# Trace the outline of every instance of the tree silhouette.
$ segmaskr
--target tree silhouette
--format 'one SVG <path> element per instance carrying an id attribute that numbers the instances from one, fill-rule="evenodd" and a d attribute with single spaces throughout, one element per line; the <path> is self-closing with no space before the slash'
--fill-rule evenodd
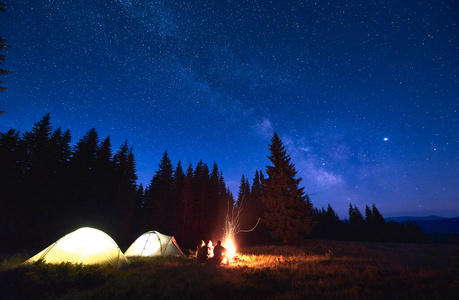
<path id="1" fill-rule="evenodd" d="M 173 186 L 174 212 L 172 228 L 171 232 L 178 233 L 181 227 L 182 207 L 183 198 L 182 198 L 185 185 L 186 176 L 184 172 L 180 161 L 179 161 L 174 171 L 173 178 Z"/>
<path id="2" fill-rule="evenodd" d="M 178 213 L 179 217 L 177 219 L 179 228 L 176 232 L 178 240 L 181 245 L 186 245 L 190 247 L 195 246 L 199 238 L 196 230 L 198 226 L 197 221 L 197 210 L 195 204 L 195 195 L 193 189 L 193 169 L 191 163 L 189 163 L 186 172 L 183 189 L 180 197 L 180 201 L 178 205 Z"/>
<path id="3" fill-rule="evenodd" d="M 26 229 L 35 243 L 39 245 L 43 242 L 45 238 L 44 234 L 49 230 L 47 217 L 49 205 L 51 204 L 49 194 L 51 190 L 52 182 L 49 177 L 53 171 L 49 163 L 49 153 L 52 130 L 50 122 L 50 114 L 46 114 L 40 121 L 35 123 L 31 131 L 27 132 L 23 135 L 22 144 L 24 155 L 24 175 L 22 184 L 24 189 L 23 196 L 24 213 L 26 216 L 23 225 L 29 227 Z"/>
<path id="4" fill-rule="evenodd" d="M 223 176 L 219 170 L 216 162 L 214 162 L 212 168 L 209 179 L 209 202 L 210 214 L 208 218 L 209 222 L 208 226 L 210 226 L 210 231 L 212 238 L 218 240 L 222 237 L 224 233 L 223 229 L 225 226 L 225 210 L 227 206 L 227 191 Z M 230 201 L 233 201 L 232 196 Z"/>
<path id="5" fill-rule="evenodd" d="M 166 234 L 170 234 L 172 230 L 173 220 L 174 201 L 173 187 L 174 182 L 173 177 L 174 172 L 172 164 L 167 152 L 166 150 L 163 155 L 158 169 L 152 179 L 146 196 L 148 201 L 147 203 L 146 222 L 150 227 Z"/>
<path id="6" fill-rule="evenodd" d="M 132 147 L 129 147 L 127 139 L 120 147 L 113 157 L 114 169 L 114 186 L 113 205 L 114 209 L 113 214 L 113 218 L 110 223 L 111 225 L 108 233 L 112 232 L 113 236 L 118 238 L 121 244 L 124 244 L 130 241 L 130 235 L 135 227 L 134 224 L 135 220 L 133 219 L 135 210 L 137 188 L 136 183 L 137 178 L 135 160 Z"/>
<path id="7" fill-rule="evenodd" d="M 24 189 L 22 181 L 23 168 L 20 147 L 21 140 L 19 136 L 19 132 L 11 128 L 8 132 L 0 134 L 0 191 L 1 195 L 0 200 L 1 207 L 0 214 L 0 243 L 5 250 L 21 244 L 21 234 L 28 230 L 22 221 L 23 216 L 21 210 L 23 209 L 22 196 Z"/>
<path id="8" fill-rule="evenodd" d="M 238 195 L 237 196 L 235 205 L 238 209 L 239 217 L 238 221 L 240 228 L 244 229 L 248 228 L 251 218 L 251 214 L 252 214 L 250 206 L 251 198 L 250 200 L 251 194 L 251 188 L 247 178 L 243 175 L 242 175 L 239 187 Z M 244 238 L 243 236 L 240 238 Z"/>
<path id="9" fill-rule="evenodd" d="M 265 210 L 263 221 L 268 227 L 273 238 L 283 240 L 284 243 L 290 243 L 302 239 L 304 235 L 309 234 L 312 230 L 312 220 L 310 215 L 311 205 L 306 203 L 306 199 L 303 193 L 303 188 L 298 187 L 302 178 L 295 178 L 297 172 L 294 166 L 290 161 L 290 157 L 286 152 L 285 148 L 277 134 L 275 133 L 271 141 L 270 149 L 271 155 L 268 157 L 273 166 L 267 166 L 267 177 L 264 181 L 264 192 L 262 200 Z"/>
<path id="10" fill-rule="evenodd" d="M 362 239 L 365 225 L 365 222 L 363 216 L 357 206 L 353 206 L 350 203 L 349 208 L 349 216 L 350 236 L 355 240 Z"/>
<path id="11" fill-rule="evenodd" d="M 78 224 L 78 226 L 89 226 L 98 227 L 107 230 L 101 226 L 102 221 L 98 217 L 98 212 L 94 204 L 99 202 L 97 190 L 98 188 L 95 184 L 96 173 L 95 171 L 99 141 L 99 137 L 95 128 L 91 128 L 77 143 L 74 147 L 73 155 L 70 160 L 71 184 L 69 188 L 70 192 L 70 199 L 68 207 L 68 217 L 71 224 Z"/>

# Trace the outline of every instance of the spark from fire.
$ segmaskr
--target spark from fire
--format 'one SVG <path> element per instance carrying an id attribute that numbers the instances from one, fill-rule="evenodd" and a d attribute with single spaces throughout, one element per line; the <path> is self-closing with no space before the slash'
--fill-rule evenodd
<path id="1" fill-rule="evenodd" d="M 243 232 L 249 232 L 254 230 L 257 226 L 260 220 L 259 217 L 257 222 L 253 228 L 249 230 L 241 230 L 239 223 L 240 214 L 242 209 L 243 198 L 238 206 L 232 205 L 232 208 L 230 210 L 230 205 L 228 201 L 228 208 L 226 212 L 224 234 L 222 245 L 227 249 L 227 256 L 230 260 L 236 256 L 237 252 L 236 242 L 235 237 L 238 233 Z"/>

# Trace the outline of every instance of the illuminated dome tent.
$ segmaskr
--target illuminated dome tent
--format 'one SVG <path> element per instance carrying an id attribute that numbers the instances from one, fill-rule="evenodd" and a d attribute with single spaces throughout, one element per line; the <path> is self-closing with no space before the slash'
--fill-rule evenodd
<path id="1" fill-rule="evenodd" d="M 128 256 L 143 256 L 150 257 L 155 256 L 184 255 L 173 236 L 168 236 L 160 233 L 156 231 L 150 231 L 143 234 L 133 242 L 131 246 L 126 250 L 125 255 Z"/>
<path id="2" fill-rule="evenodd" d="M 31 263 L 42 259 L 46 263 L 60 263 L 65 262 L 88 265 L 91 264 L 109 264 L 115 267 L 120 267 L 128 262 L 126 258 L 114 240 L 108 234 L 96 229 L 87 227 L 83 227 L 66 235 L 25 262 Z"/>

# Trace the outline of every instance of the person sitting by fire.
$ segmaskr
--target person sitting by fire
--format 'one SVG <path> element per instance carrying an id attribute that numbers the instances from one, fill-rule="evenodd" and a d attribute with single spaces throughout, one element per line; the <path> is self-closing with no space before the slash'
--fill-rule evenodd
<path id="1" fill-rule="evenodd" d="M 199 253 L 201 249 L 205 244 L 204 240 L 201 240 L 198 244 L 195 257 L 198 258 Z"/>
<path id="2" fill-rule="evenodd" d="M 204 241 L 202 241 L 200 249 L 198 246 L 197 259 L 199 263 L 203 263 L 207 261 L 209 249 L 207 246 Z"/>
<path id="3" fill-rule="evenodd" d="M 214 247 L 213 251 L 214 255 L 212 259 L 213 263 L 217 265 L 220 265 L 225 258 L 226 258 L 227 265 L 229 265 L 229 260 L 226 254 L 227 250 L 221 245 L 221 241 L 218 241 L 216 246 Z"/>

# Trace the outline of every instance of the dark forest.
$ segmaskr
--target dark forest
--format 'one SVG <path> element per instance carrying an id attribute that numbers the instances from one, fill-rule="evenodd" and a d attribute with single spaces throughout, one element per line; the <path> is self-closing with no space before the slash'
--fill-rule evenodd
<path id="1" fill-rule="evenodd" d="M 106 232 L 121 246 L 129 245 L 139 235 L 150 230 L 156 230 L 168 235 L 174 235 L 183 248 L 193 248 L 199 240 L 216 240 L 223 237 L 226 217 L 237 211 L 240 229 L 252 228 L 260 217 L 261 221 L 255 230 L 237 235 L 238 242 L 242 245 L 251 245 L 276 242 L 292 243 L 305 238 L 347 240 L 413 242 L 424 242 L 425 238 L 417 225 L 410 222 L 402 223 L 386 222 L 374 204 L 370 207 L 366 205 L 364 216 L 356 206 L 349 205 L 349 219 L 341 220 L 330 205 L 325 209 L 314 208 L 311 200 L 298 185 L 301 178 L 295 179 L 296 171 L 276 134 L 270 147 L 273 166 L 268 166 L 266 179 L 261 169 L 256 171 L 251 184 L 243 174 L 236 201 L 226 185 L 223 176 L 215 162 L 210 167 L 201 160 L 193 167 L 190 163 L 183 167 L 180 161 L 174 168 L 166 150 L 148 187 L 137 184 L 136 163 L 133 149 L 126 141 L 114 152 L 109 137 L 101 140 L 95 128 L 90 129 L 75 145 L 71 144 L 70 130 L 52 129 L 50 115 L 46 114 L 29 132 L 22 133 L 12 129 L 0 135 L 0 199 L 1 203 L 0 220 L 0 247 L 4 250 L 41 248 L 48 245 L 64 235 L 83 226 L 90 226 Z M 293 186 L 288 189 L 296 200 L 288 205 L 295 208 L 296 214 L 285 214 L 284 209 L 273 206 L 272 199 L 276 199 L 275 190 L 284 190 L 287 183 Z M 287 182 L 280 182 L 276 179 L 275 170 L 284 167 L 288 175 Z M 277 232 L 279 225 L 294 220 L 294 229 Z M 272 212 L 282 210 L 283 216 Z"/>

